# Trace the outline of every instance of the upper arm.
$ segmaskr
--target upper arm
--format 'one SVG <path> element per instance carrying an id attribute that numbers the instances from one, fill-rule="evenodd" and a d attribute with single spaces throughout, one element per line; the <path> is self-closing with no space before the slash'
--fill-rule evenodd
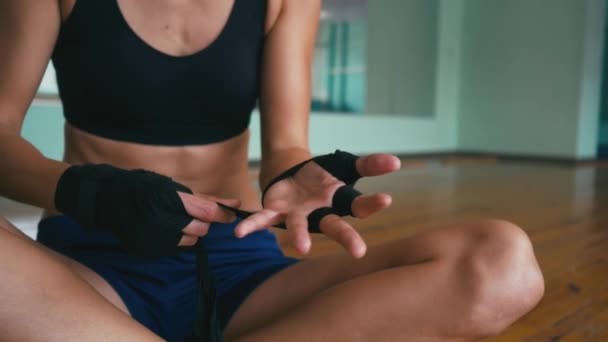
<path id="1" fill-rule="evenodd" d="M 26 111 L 32 101 L 52 53 L 59 30 L 61 19 L 58 0 L 1 0 L 0 6 L 0 128 L 4 127 L 14 132 L 20 131 Z"/>
<path id="2" fill-rule="evenodd" d="M 310 109 L 311 73 L 312 57 L 320 13 L 321 0 L 282 0 L 278 16 L 266 38 L 262 67 L 262 78 L 260 102 L 262 133 L 262 153 L 280 149 L 301 148 L 308 148 L 308 118 Z"/>

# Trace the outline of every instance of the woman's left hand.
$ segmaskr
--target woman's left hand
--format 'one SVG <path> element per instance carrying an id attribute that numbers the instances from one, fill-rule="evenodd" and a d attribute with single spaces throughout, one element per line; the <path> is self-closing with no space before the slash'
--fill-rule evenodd
<path id="1" fill-rule="evenodd" d="M 241 221 L 236 228 L 235 233 L 237 237 L 243 237 L 253 232 L 284 222 L 287 227 L 289 242 L 302 254 L 308 253 L 311 246 L 311 240 L 308 228 L 308 215 L 316 209 L 324 207 L 331 207 L 333 195 L 344 183 L 333 176 L 312 160 L 307 163 L 292 176 L 273 184 L 265 193 L 264 202 L 264 209 Z M 335 214 L 330 214 L 320 219 L 320 231 L 339 243 L 355 258 L 363 257 L 366 252 L 366 245 L 359 233 L 347 222 Z M 396 171 L 400 168 L 400 160 L 395 156 L 388 154 L 374 154 L 358 158 L 356 162 L 357 171 L 363 177 L 376 176 Z M 352 203 L 352 212 L 354 217 L 365 218 L 389 206 L 392 200 L 390 195 L 383 193 L 358 196 Z"/>

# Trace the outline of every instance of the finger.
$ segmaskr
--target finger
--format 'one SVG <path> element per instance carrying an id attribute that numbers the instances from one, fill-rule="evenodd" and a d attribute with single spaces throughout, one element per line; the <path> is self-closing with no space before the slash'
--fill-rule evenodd
<path id="1" fill-rule="evenodd" d="M 311 246 L 311 240 L 310 235 L 308 231 L 308 222 L 307 217 L 304 213 L 294 212 L 289 215 L 286 219 L 287 230 L 288 234 L 288 239 L 292 245 L 296 250 L 302 254 L 306 254 L 309 253 Z"/>
<path id="2" fill-rule="evenodd" d="M 355 258 L 360 258 L 365 255 L 367 247 L 363 239 L 357 231 L 352 226 L 335 214 L 331 214 L 324 217 L 321 221 L 321 231 L 327 236 L 340 244 Z"/>
<path id="3" fill-rule="evenodd" d="M 178 246 L 193 246 L 197 243 L 198 239 L 198 237 L 190 235 L 183 235 L 178 244 Z"/>
<path id="4" fill-rule="evenodd" d="M 201 221 L 206 222 L 213 222 L 228 223 L 232 222 L 236 219 L 235 215 L 227 210 L 220 209 L 220 208 L 216 202 L 185 193 L 177 192 L 181 199 L 188 214 Z"/>
<path id="5" fill-rule="evenodd" d="M 235 235 L 240 238 L 241 238 L 253 232 L 265 229 L 274 225 L 279 224 L 282 220 L 282 215 L 277 212 L 273 210 L 267 209 L 262 210 L 253 214 L 247 218 L 238 223 L 238 224 L 235 228 Z"/>
<path id="6" fill-rule="evenodd" d="M 393 155 L 389 154 L 379 154 L 373 154 L 366 156 L 361 157 L 357 159 L 356 164 L 357 170 L 360 175 L 364 177 L 375 176 L 381 175 L 393 172 L 399 170 L 401 166 L 401 162 L 399 158 Z"/>
<path id="7" fill-rule="evenodd" d="M 201 220 L 194 219 L 181 231 L 185 234 L 201 237 L 206 235 L 208 232 L 209 227 L 209 223 L 200 221 Z"/>
<path id="8" fill-rule="evenodd" d="M 389 194 L 381 193 L 369 195 L 363 195 L 356 198 L 352 203 L 352 212 L 354 217 L 361 218 L 366 218 L 373 214 L 382 210 L 390 206 L 392 202 L 392 198 Z"/>

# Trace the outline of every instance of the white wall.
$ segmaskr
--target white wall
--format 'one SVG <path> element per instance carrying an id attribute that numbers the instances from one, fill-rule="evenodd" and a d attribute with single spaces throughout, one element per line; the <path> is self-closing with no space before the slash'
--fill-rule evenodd
<path id="1" fill-rule="evenodd" d="M 460 97 L 459 90 L 461 67 L 462 11 L 461 0 L 439 0 L 436 5 L 438 26 L 426 37 L 435 44 L 436 58 L 435 65 L 436 71 L 424 77 L 434 77 L 426 82 L 433 85 L 427 89 L 427 98 L 433 101 L 425 113 L 406 112 L 404 108 L 396 114 L 386 115 L 386 113 L 371 111 L 362 115 L 347 115 L 324 113 L 312 113 L 311 118 L 311 148 L 314 154 L 330 152 L 338 147 L 358 153 L 385 152 L 408 153 L 442 151 L 453 151 L 457 149 L 458 131 L 457 117 Z M 371 52 L 367 60 L 376 58 L 387 51 L 372 42 L 383 39 L 390 42 L 391 34 L 384 38 L 369 30 L 368 41 Z M 377 29 L 384 27 L 385 36 L 394 22 L 390 20 L 388 26 L 381 26 L 379 12 L 372 8 L 368 8 L 370 20 L 376 23 Z M 374 72 L 368 69 L 368 89 L 382 87 L 382 80 L 369 80 Z M 255 146 L 250 152 L 254 159 L 260 154 Z M 369 0 L 367 5 L 382 2 L 387 4 L 387 0 Z M 395 0 L 388 0 L 388 2 L 395 2 L 396 10 L 403 9 Z M 419 2 L 428 0 L 408 1 L 424 8 Z M 258 130 L 253 130 L 255 140 Z M 372 22 L 367 25 L 371 31 Z M 392 44 L 399 44 L 393 40 Z"/>
<path id="2" fill-rule="evenodd" d="M 459 147 L 466 150 L 576 158 L 586 158 L 595 156 L 597 144 L 599 96 L 603 38 L 604 0 L 466 0 L 465 5 L 464 33 L 459 138 Z"/>
<path id="3" fill-rule="evenodd" d="M 597 155 L 597 149 L 599 142 L 599 130 L 602 96 L 602 88 L 604 73 L 604 57 L 606 37 L 606 20 L 607 0 L 587 0 L 584 40 L 583 45 L 583 67 L 581 81 L 581 98 L 579 104 L 579 115 L 577 153 L 577 157 L 582 158 L 595 158 Z"/>
<path id="4" fill-rule="evenodd" d="M 63 132 L 64 121 L 62 113 L 62 108 L 58 101 L 42 101 L 36 100 L 27 113 L 22 129 L 22 135 L 42 152 L 46 157 L 57 159 L 62 159 L 64 145 Z"/>
<path id="5" fill-rule="evenodd" d="M 368 5 L 368 20 L 367 97 L 367 110 L 372 113 L 401 114 L 421 116 L 432 116 L 434 112 L 437 63 L 437 52 L 439 0 L 369 0 Z"/>

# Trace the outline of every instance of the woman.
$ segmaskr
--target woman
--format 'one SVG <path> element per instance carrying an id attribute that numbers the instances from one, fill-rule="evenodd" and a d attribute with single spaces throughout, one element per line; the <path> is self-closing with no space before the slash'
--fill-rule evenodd
<path id="1" fill-rule="evenodd" d="M 196 281 L 193 254 L 182 249 L 200 242 L 206 249 L 216 282 L 218 318 L 226 340 L 261 341 L 380 341 L 474 339 L 498 333 L 535 306 L 544 292 L 543 280 L 526 234 L 514 224 L 501 221 L 483 221 L 441 229 L 368 249 L 353 227 L 334 214 L 320 215 L 315 223 L 323 233 L 342 244 L 348 253 L 298 261 L 282 256 L 272 235 L 264 228 L 286 222 L 290 242 L 304 255 L 310 248 L 309 214 L 322 207 L 332 207 L 332 197 L 345 183 L 317 162 L 309 162 L 282 179 L 285 171 L 311 157 L 307 139 L 311 58 L 320 8 L 320 0 L 143 1 L 137 0 L 9 0 L 0 2 L 0 153 L 4 161 L 0 173 L 0 194 L 46 209 L 36 242 L 19 234 L 5 221 L 0 230 L 0 339 L 25 341 L 180 340 L 188 339 L 195 316 Z M 18 134 L 49 57 L 53 57 L 66 119 L 64 161 L 48 160 Z M 259 184 L 265 190 L 264 209 L 248 177 L 247 162 L 249 114 L 259 96 L 262 127 L 262 160 Z M 400 162 L 394 156 L 378 154 L 353 160 L 352 166 L 361 176 L 376 176 L 397 170 Z M 354 196 L 349 211 L 361 219 L 390 205 L 390 197 L 385 194 Z M 227 206 L 261 212 L 243 220 L 236 220 Z"/>

